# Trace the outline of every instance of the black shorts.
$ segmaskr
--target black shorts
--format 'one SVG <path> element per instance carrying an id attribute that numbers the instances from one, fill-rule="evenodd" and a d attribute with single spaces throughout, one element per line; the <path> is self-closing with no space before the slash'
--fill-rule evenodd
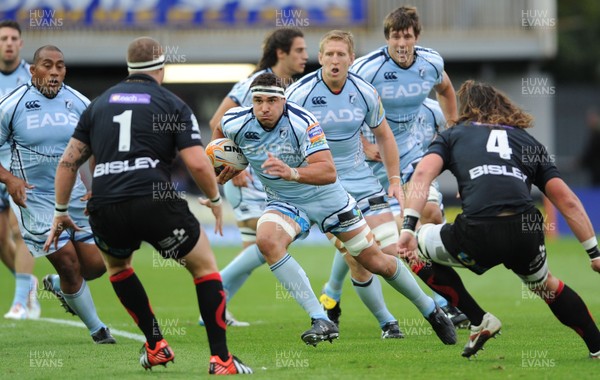
<path id="1" fill-rule="evenodd" d="M 440 231 L 442 242 L 450 254 L 475 273 L 480 274 L 497 265 L 502 264 L 507 268 L 519 275 L 525 276 L 533 274 L 540 270 L 544 265 L 546 260 L 546 254 L 544 238 L 544 225 L 543 216 L 537 208 L 532 208 L 524 212 L 513 216 L 481 218 L 458 215 L 454 224 L 446 224 Z"/>
<path id="2" fill-rule="evenodd" d="M 188 254 L 196 244 L 200 236 L 200 223 L 190 211 L 186 201 L 182 200 L 157 201 L 149 197 L 140 197 L 123 202 L 107 205 L 89 205 L 90 223 L 96 244 L 103 251 L 116 258 L 127 258 L 136 250 L 140 248 L 141 242 L 145 241 L 152 245 L 164 258 L 181 258 Z"/>

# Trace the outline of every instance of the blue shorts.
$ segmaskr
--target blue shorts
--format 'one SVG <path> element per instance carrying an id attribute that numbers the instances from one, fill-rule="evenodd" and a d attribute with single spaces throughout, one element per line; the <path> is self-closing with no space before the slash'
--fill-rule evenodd
<path id="1" fill-rule="evenodd" d="M 22 208 L 17 205 L 11 200 L 11 207 L 17 218 L 22 237 L 29 250 L 34 257 L 42 257 L 51 254 L 65 246 L 69 241 L 73 241 L 94 244 L 94 241 L 88 219 L 84 214 L 86 203 L 79 199 L 86 193 L 85 187 L 81 184 L 73 189 L 68 211 L 71 218 L 83 231 L 73 231 L 67 230 L 63 232 L 59 239 L 57 248 L 52 244 L 48 252 L 43 251 L 43 246 L 48 238 L 54 217 L 55 193 L 41 193 L 33 191 L 27 191 L 26 208 Z"/>
<path id="2" fill-rule="evenodd" d="M 370 167 L 366 163 L 345 172 L 337 172 L 342 185 L 351 196 L 356 199 L 359 208 L 364 215 L 378 215 L 392 211 L 387 200 L 387 193 L 373 173 Z"/>
<path id="3" fill-rule="evenodd" d="M 237 221 L 243 221 L 260 218 L 266 206 L 266 194 L 263 189 L 258 189 L 251 184 L 247 187 L 238 187 L 234 185 L 232 181 L 228 181 L 223 187 L 225 197 L 232 207 Z"/>
<path id="4" fill-rule="evenodd" d="M 326 200 L 317 198 L 309 198 L 300 204 L 292 204 L 288 202 L 280 200 L 270 200 L 267 204 L 265 211 L 274 210 L 279 212 L 291 218 L 300 225 L 302 231 L 295 239 L 303 239 L 308 235 L 311 224 L 316 224 L 323 233 L 331 233 L 335 235 L 340 233 L 355 230 L 367 224 L 353 197 L 345 192 L 343 197 L 340 192 L 335 199 L 330 199 Z"/>

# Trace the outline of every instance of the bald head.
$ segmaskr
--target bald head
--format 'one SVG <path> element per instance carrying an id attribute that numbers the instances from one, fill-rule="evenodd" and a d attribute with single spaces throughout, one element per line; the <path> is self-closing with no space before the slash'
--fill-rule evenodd
<path id="1" fill-rule="evenodd" d="M 162 48 L 159 42 L 149 37 L 139 37 L 132 41 L 129 45 L 127 55 L 127 61 L 130 63 L 135 63 L 148 62 L 153 61 L 159 58 L 162 54 Z"/>

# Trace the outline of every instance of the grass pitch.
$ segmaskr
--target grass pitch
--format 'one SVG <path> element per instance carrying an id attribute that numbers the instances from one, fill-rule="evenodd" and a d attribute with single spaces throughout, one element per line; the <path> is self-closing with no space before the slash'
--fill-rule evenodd
<path id="1" fill-rule="evenodd" d="M 314 347 L 303 345 L 299 335 L 310 326 L 309 318 L 283 290 L 267 267 L 263 266 L 254 273 L 229 306 L 238 319 L 251 322 L 251 327 L 229 327 L 228 334 L 229 349 L 255 370 L 254 379 L 309 379 L 408 378 L 447 379 L 451 378 L 490 379 L 597 378 L 599 362 L 588 359 L 586 346 L 575 333 L 558 322 L 543 302 L 522 286 L 517 277 L 503 268 L 495 268 L 479 278 L 466 270 L 458 270 L 467 287 L 484 308 L 497 316 L 503 323 L 502 336 L 488 342 L 477 358 L 470 361 L 459 356 L 468 336 L 467 330 L 459 330 L 459 343 L 455 346 L 443 346 L 415 307 L 382 281 L 388 307 L 407 336 L 404 340 L 380 340 L 380 331 L 375 319 L 360 302 L 348 279 L 344 289 L 339 340 Z M 207 377 L 209 353 L 204 328 L 197 325 L 198 312 L 195 291 L 189 274 L 173 262 L 165 261 L 147 247 L 135 255 L 134 266 L 149 295 L 153 309 L 176 356 L 176 363 L 147 372 L 138 364 L 141 334 L 116 297 L 106 275 L 90 283 L 100 318 L 113 329 L 133 334 L 129 337 L 115 336 L 119 344 L 101 346 L 93 344 L 85 328 L 44 321 L 12 321 L 0 319 L 3 354 L 0 363 L 0 378 L 39 379 L 150 379 L 188 379 L 194 377 Z M 573 238 L 547 242 L 551 271 L 580 294 L 593 315 L 600 315 L 600 299 L 598 295 L 598 275 L 590 269 L 584 250 Z M 328 277 L 333 251 L 329 246 L 292 246 L 291 253 L 304 267 L 317 294 Z M 40 290 L 42 317 L 77 322 L 77 318 L 65 313 L 53 296 Z M 4 314 L 9 308 L 14 287 L 14 278 L 3 266 L 0 270 L 0 311 Z M 215 247 L 220 268 L 226 265 L 238 252 L 238 248 Z M 52 269 L 44 258 L 36 262 L 35 273 L 40 279 Z"/>

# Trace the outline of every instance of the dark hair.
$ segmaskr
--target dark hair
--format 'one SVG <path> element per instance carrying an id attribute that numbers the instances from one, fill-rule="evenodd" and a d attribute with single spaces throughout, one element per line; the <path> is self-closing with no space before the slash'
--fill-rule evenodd
<path id="1" fill-rule="evenodd" d="M 257 76 L 252 82 L 250 86 L 250 88 L 251 88 L 258 85 L 259 86 L 276 86 L 283 87 L 281 81 L 282 80 L 275 75 L 276 74 L 266 72 Z"/>
<path id="2" fill-rule="evenodd" d="M 286 53 L 290 52 L 294 39 L 298 37 L 304 37 L 303 33 L 300 29 L 291 27 L 276 29 L 266 37 L 263 44 L 263 54 L 254 72 L 257 72 L 275 66 L 277 63 L 277 49 L 281 50 Z"/>
<path id="3" fill-rule="evenodd" d="M 421 31 L 421 25 L 419 20 L 419 16 L 417 12 L 417 8 L 413 6 L 402 6 L 391 12 L 384 18 L 384 35 L 387 41 L 392 30 L 395 31 L 401 31 L 406 30 L 410 27 L 412 27 L 416 38 L 419 36 Z"/>
<path id="4" fill-rule="evenodd" d="M 33 61 L 33 65 L 35 65 L 39 62 L 37 61 L 41 58 L 39 56 L 42 51 L 48 50 L 52 51 L 56 51 L 64 55 L 61 50 L 57 47 L 53 45 L 44 45 L 36 50 L 34 54 Z"/>
<path id="5" fill-rule="evenodd" d="M 467 122 L 478 122 L 488 124 L 495 124 L 506 125 L 525 129 L 533 126 L 533 117 L 524 111 L 509 99 L 505 94 L 488 84 L 472 80 L 468 80 L 461 85 L 457 93 L 459 105 L 458 111 L 459 115 L 458 123 Z"/>
<path id="6" fill-rule="evenodd" d="M 2 20 L 4 21 L 0 21 L 0 28 L 6 27 L 14 29 L 18 31 L 19 35 L 21 35 L 21 28 L 18 22 L 17 22 L 13 20 Z"/>

